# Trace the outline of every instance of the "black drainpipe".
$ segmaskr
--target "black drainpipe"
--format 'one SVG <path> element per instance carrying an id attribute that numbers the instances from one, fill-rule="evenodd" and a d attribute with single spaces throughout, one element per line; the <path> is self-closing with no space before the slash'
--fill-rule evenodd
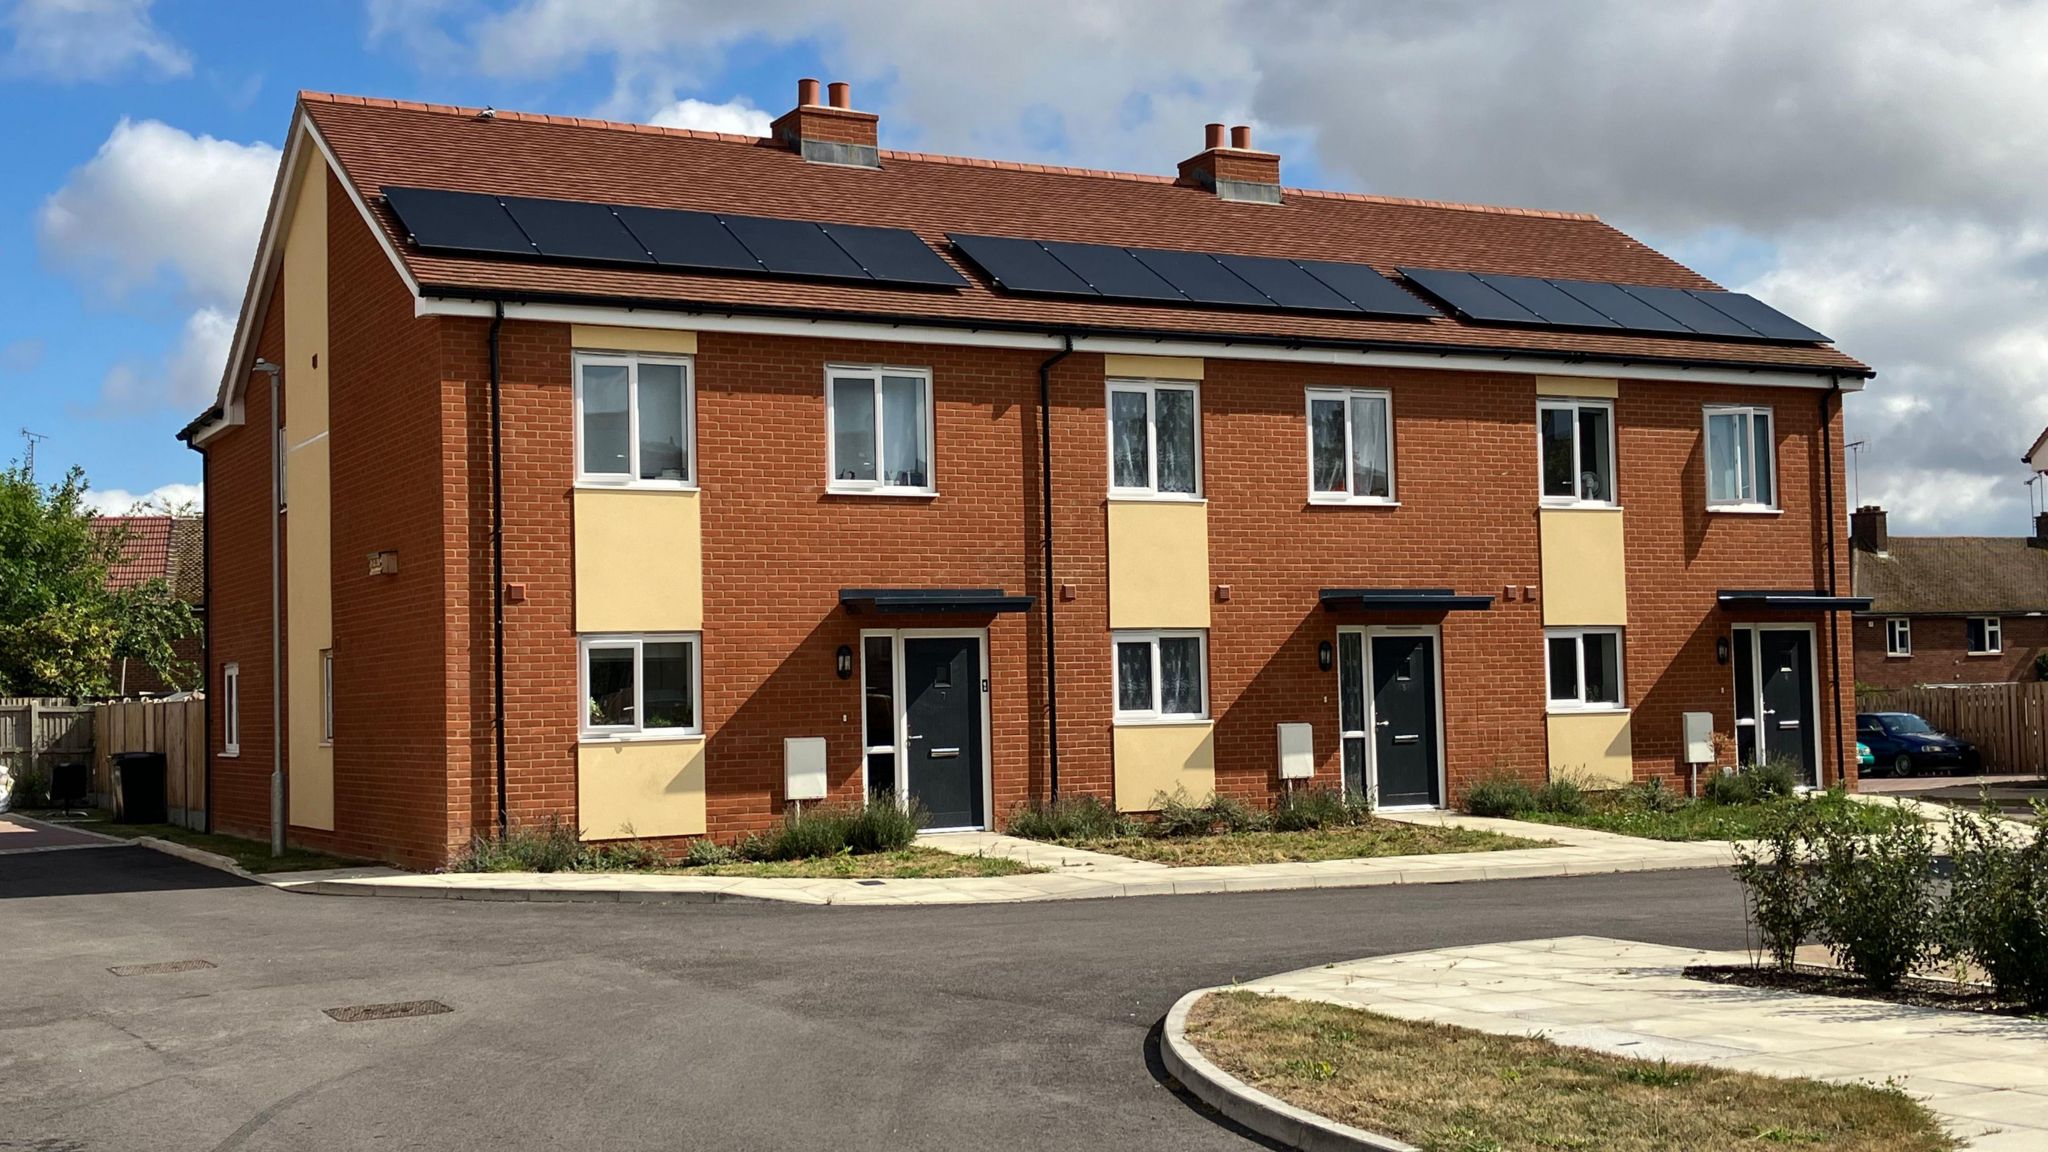
<path id="1" fill-rule="evenodd" d="M 504 636 L 505 632 L 504 590 L 500 334 L 504 316 L 502 301 L 496 301 L 489 331 L 492 521 L 493 628 L 494 724 L 497 820 L 498 837 L 502 842 L 508 830 Z"/>
<path id="2" fill-rule="evenodd" d="M 1835 405 L 1841 394 L 1839 379 L 1831 377 L 1829 390 L 1821 396 L 1820 412 L 1824 459 L 1824 479 L 1826 502 L 1826 551 L 1828 570 L 1827 588 L 1830 596 L 1838 595 L 1835 507 L 1831 421 Z M 1831 659 L 1831 699 L 1838 783 L 1846 779 L 1846 756 L 1839 698 L 1841 663 L 1838 622 L 1832 608 L 1828 616 Z"/>
<path id="3" fill-rule="evenodd" d="M 1053 367 L 1073 353 L 1073 337 L 1069 334 L 1064 336 L 1064 348 L 1039 366 L 1041 445 L 1041 472 L 1043 539 L 1042 545 L 1043 563 L 1042 589 L 1043 603 L 1049 799 L 1054 801 L 1058 799 L 1059 771 L 1057 696 L 1057 675 L 1054 614 L 1054 559 L 1053 508 L 1050 418 L 1051 412 L 1050 378 Z"/>

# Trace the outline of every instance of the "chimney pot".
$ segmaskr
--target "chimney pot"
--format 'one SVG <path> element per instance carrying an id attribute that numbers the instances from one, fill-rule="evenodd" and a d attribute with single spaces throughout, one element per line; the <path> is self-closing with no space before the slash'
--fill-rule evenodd
<path id="1" fill-rule="evenodd" d="M 850 109 L 850 84 L 846 82 L 833 82 L 828 86 L 830 105 L 835 108 Z"/>
<path id="2" fill-rule="evenodd" d="M 1851 545 L 1856 549 L 1877 554 L 1888 553 L 1888 535 L 1887 512 L 1877 505 L 1866 505 L 1856 509 L 1851 516 Z"/>
<path id="3" fill-rule="evenodd" d="M 1251 131 L 1249 126 L 1241 125 L 1230 128 L 1230 146 L 1235 149 L 1248 150 L 1252 149 Z"/>
<path id="4" fill-rule="evenodd" d="M 1225 126 L 1221 123 L 1210 123 L 1205 126 L 1205 149 L 1216 149 L 1224 146 L 1224 139 Z"/>
<path id="5" fill-rule="evenodd" d="M 802 78 L 798 82 L 797 106 L 813 106 L 821 103 L 821 82 L 815 78 Z"/>
<path id="6" fill-rule="evenodd" d="M 878 117 L 872 113 L 856 111 L 850 107 L 850 85 L 841 81 L 829 84 L 829 106 L 823 100 L 820 80 L 808 77 L 798 80 L 798 104 L 771 123 L 770 138 L 802 156 L 806 161 L 852 167 L 879 168 Z"/>

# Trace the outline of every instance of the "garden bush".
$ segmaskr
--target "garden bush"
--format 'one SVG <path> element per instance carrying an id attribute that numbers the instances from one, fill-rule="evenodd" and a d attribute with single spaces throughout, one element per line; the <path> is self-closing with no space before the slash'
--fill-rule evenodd
<path id="1" fill-rule="evenodd" d="M 1497 774 L 1479 780 L 1467 789 L 1463 803 L 1464 810 L 1471 815 L 1485 817 L 1510 818 L 1535 810 L 1538 805 L 1536 793 L 1528 784 L 1506 774 Z"/>
<path id="2" fill-rule="evenodd" d="M 1152 802 L 1157 813 L 1150 830 L 1153 835 L 1166 838 L 1199 836 L 1208 834 L 1217 822 L 1208 803 L 1198 804 L 1191 801 L 1184 789 L 1176 789 L 1172 794 L 1158 793 Z"/>
<path id="3" fill-rule="evenodd" d="M 707 837 L 691 840 L 680 863 L 688 867 L 706 867 L 731 863 L 741 858 L 734 850 Z"/>
<path id="4" fill-rule="evenodd" d="M 1666 813 L 1676 811 L 1688 802 L 1687 798 L 1667 788 L 1663 776 L 1654 776 L 1644 781 L 1630 783 L 1617 790 L 1625 805 L 1651 812 Z"/>
<path id="5" fill-rule="evenodd" d="M 1273 826 L 1279 831 L 1310 831 L 1360 822 L 1370 812 L 1361 800 L 1349 800 L 1335 788 L 1311 787 L 1298 789 L 1282 794 L 1273 813 Z"/>
<path id="6" fill-rule="evenodd" d="M 551 813 L 534 823 L 510 826 L 501 838 L 491 839 L 477 835 L 451 864 L 451 870 L 462 872 L 500 872 L 517 871 L 550 872 L 575 870 L 586 855 L 579 828 Z"/>
<path id="7" fill-rule="evenodd" d="M 1588 811 L 1589 807 L 1583 788 L 1576 781 L 1566 778 L 1558 778 L 1550 781 L 1535 791 L 1536 808 L 1540 811 L 1565 815 L 1582 815 Z"/>
<path id="8" fill-rule="evenodd" d="M 1950 853 L 1953 865 L 1943 933 L 1950 958 L 1973 962 L 1985 972 L 1999 997 L 2022 1004 L 2035 1011 L 2048 1011 L 2048 833 L 2026 840 L 1992 812 L 1974 813 L 1959 808 L 1950 817 Z M 2037 821 L 2048 829 L 2048 802 L 2034 801 Z"/>
<path id="9" fill-rule="evenodd" d="M 822 805 L 788 812 L 768 834 L 746 846 L 752 860 L 792 860 L 893 851 L 908 848 L 929 814 L 916 802 L 904 809 L 898 807 L 893 797 L 885 793 L 858 806 Z"/>
<path id="10" fill-rule="evenodd" d="M 1270 812 L 1253 806 L 1239 798 L 1230 796 L 1212 796 L 1207 807 L 1213 826 L 1227 833 L 1265 832 L 1273 826 L 1273 817 Z"/>
<path id="11" fill-rule="evenodd" d="M 1840 965 L 1881 990 L 1890 990 L 1904 977 L 1933 958 L 1940 940 L 1941 911 L 1930 879 L 1935 855 L 1932 835 L 1924 821 L 1900 821 L 1868 834 L 1846 819 L 1815 823 L 1808 837 L 1817 859 L 1818 882 L 1814 903 L 1816 933 Z"/>
<path id="12" fill-rule="evenodd" d="M 1813 931 L 1816 915 L 1816 887 L 1809 849 L 1811 822 L 1788 810 L 1770 823 L 1754 845 L 1736 844 L 1735 875 L 1746 891 L 1749 919 L 1757 929 L 1763 949 L 1779 970 L 1790 970 L 1795 962 L 1796 952 Z"/>
<path id="13" fill-rule="evenodd" d="M 16 769 L 6 783 L 6 787 L 0 789 L 1 810 L 21 810 L 47 808 L 50 804 L 49 779 L 47 773 L 38 766 L 31 765 Z"/>
<path id="14" fill-rule="evenodd" d="M 1119 831 L 1120 820 L 1116 812 L 1097 796 L 1084 794 L 1062 796 L 1051 802 L 1036 802 L 1022 806 L 1012 812 L 1004 828 L 1009 834 L 1030 839 L 1047 841 L 1109 838 Z"/>
<path id="15" fill-rule="evenodd" d="M 1707 775 L 1700 787 L 1700 797 L 1709 803 L 1726 806 L 1740 806 L 1756 803 L 1758 798 L 1755 779 L 1746 771 L 1731 772 L 1714 772 Z"/>
<path id="16" fill-rule="evenodd" d="M 922 806 L 914 803 L 907 808 L 895 804 L 893 796 L 884 796 L 849 811 L 847 826 L 847 847 L 855 855 L 899 851 L 911 846 L 928 816 Z"/>

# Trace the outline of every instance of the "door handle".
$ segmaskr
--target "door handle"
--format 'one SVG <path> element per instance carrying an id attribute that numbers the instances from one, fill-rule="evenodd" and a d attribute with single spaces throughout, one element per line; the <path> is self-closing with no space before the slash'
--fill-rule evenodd
<path id="1" fill-rule="evenodd" d="M 1375 722 L 1377 727 L 1386 727 L 1390 726 L 1391 722 L 1390 720 L 1381 719 Z"/>
<path id="2" fill-rule="evenodd" d="M 907 741 L 919 741 L 924 739 L 923 734 L 911 734 L 906 737 Z"/>
<path id="3" fill-rule="evenodd" d="M 961 749 L 957 747 L 934 747 L 929 750 L 927 754 L 930 759 L 951 758 L 958 757 Z"/>

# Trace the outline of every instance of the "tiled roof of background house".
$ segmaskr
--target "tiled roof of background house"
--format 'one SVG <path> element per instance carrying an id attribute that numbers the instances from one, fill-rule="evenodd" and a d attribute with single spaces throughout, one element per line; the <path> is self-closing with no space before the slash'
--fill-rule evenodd
<path id="1" fill-rule="evenodd" d="M 205 594 L 202 556 L 203 520 L 158 515 L 154 516 L 102 516 L 93 518 L 92 529 L 103 537 L 120 533 L 122 541 L 121 551 L 109 569 L 108 586 L 117 589 L 132 588 L 153 579 L 164 579 L 181 599 L 197 604 Z"/>
<path id="2" fill-rule="evenodd" d="M 2031 546 L 2025 537 L 1890 537 L 1888 554 L 1882 555 L 1858 549 L 1852 551 L 1855 594 L 1873 598 L 1871 612 L 1882 614 L 1961 614 L 2048 611 L 2048 548 Z"/>
<path id="3" fill-rule="evenodd" d="M 997 292 L 948 250 L 948 231 L 1367 263 L 1388 275 L 1401 265 L 1709 289 L 1712 282 L 1591 216 L 1289 189 L 1280 205 L 1233 202 L 1164 177 L 882 151 L 880 170 L 815 164 L 765 139 L 505 112 L 480 120 L 475 109 L 306 93 L 302 107 L 426 295 L 603 301 L 1053 330 L 1274 339 L 1423 350 L 1492 351 L 1869 374 L 1864 365 L 1831 347 L 1471 325 L 1447 318 L 1417 321 L 1023 297 Z M 947 257 L 970 282 L 965 289 L 935 291 L 427 253 L 411 246 L 378 195 L 389 184 L 909 228 Z"/>

